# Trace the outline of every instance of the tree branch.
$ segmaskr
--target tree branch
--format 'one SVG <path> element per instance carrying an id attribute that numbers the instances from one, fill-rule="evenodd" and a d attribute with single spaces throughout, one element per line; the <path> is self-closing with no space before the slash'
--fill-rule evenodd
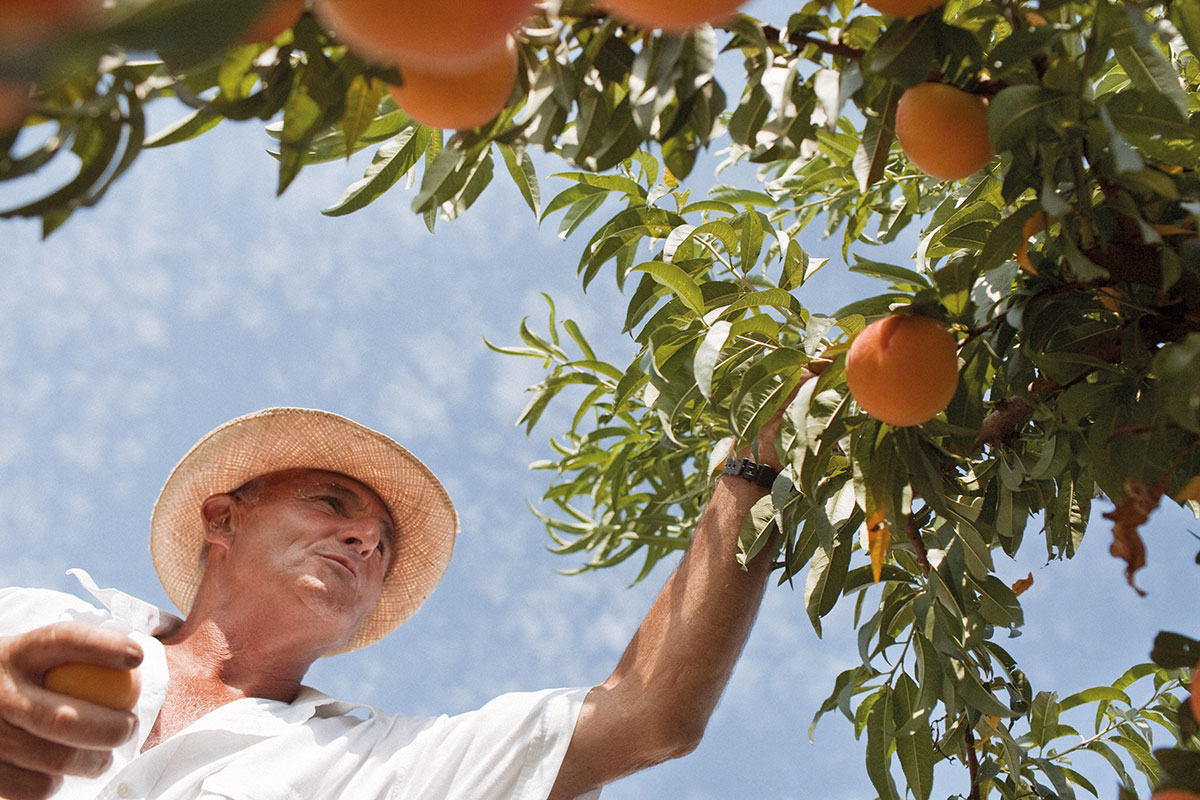
<path id="1" fill-rule="evenodd" d="M 978 774 L 979 768 L 973 732 L 968 719 L 968 723 L 964 729 L 965 748 L 970 780 L 970 788 L 968 796 L 970 800 L 980 800 L 980 796 L 978 782 Z"/>
<path id="2" fill-rule="evenodd" d="M 861 63 L 866 51 L 844 44 L 831 42 L 801 33 L 793 33 L 784 37 L 784 30 L 769 24 L 763 24 L 760 29 L 768 39 L 783 42 L 798 47 L 813 45 L 823 52 Z"/>

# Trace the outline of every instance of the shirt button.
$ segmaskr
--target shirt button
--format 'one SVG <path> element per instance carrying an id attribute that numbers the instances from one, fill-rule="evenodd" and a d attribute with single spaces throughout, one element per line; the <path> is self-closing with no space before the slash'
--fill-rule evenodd
<path id="1" fill-rule="evenodd" d="M 125 798 L 129 796 L 129 787 L 127 783 L 122 782 L 116 787 L 117 795 L 121 798 Z"/>

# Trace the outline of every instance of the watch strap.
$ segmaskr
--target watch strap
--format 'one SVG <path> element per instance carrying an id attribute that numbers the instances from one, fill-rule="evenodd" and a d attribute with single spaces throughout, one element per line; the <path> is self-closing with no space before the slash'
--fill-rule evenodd
<path id="1" fill-rule="evenodd" d="M 729 457 L 725 463 L 722 474 L 741 478 L 761 487 L 770 489 L 780 473 L 771 467 L 757 463 L 749 459 Z"/>

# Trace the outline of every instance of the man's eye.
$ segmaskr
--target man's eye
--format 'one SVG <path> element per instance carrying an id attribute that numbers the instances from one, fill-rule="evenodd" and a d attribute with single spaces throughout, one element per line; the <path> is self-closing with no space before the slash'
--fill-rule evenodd
<path id="1" fill-rule="evenodd" d="M 325 503 L 334 511 L 340 514 L 343 510 L 343 505 L 340 499 L 332 496 L 323 496 L 318 499 Z"/>
<path id="2" fill-rule="evenodd" d="M 376 549 L 381 555 L 385 555 L 385 547 L 382 541 L 377 545 Z"/>

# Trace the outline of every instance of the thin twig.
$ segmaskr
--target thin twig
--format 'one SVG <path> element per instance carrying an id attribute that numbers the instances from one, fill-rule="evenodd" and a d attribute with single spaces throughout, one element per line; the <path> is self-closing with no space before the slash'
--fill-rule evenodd
<path id="1" fill-rule="evenodd" d="M 970 790 L 968 796 L 970 800 L 980 800 L 980 796 L 978 782 L 978 772 L 979 768 L 973 732 L 968 719 L 968 723 L 964 729 L 966 756 L 970 780 Z"/>
<path id="2" fill-rule="evenodd" d="M 864 50 L 840 43 L 831 42 L 805 34 L 795 33 L 789 35 L 785 41 L 782 37 L 782 32 L 770 25 L 764 25 L 761 30 L 770 38 L 772 34 L 780 40 L 797 47 L 813 46 L 825 53 L 845 58 L 852 61 L 861 62 L 865 54 Z"/>

